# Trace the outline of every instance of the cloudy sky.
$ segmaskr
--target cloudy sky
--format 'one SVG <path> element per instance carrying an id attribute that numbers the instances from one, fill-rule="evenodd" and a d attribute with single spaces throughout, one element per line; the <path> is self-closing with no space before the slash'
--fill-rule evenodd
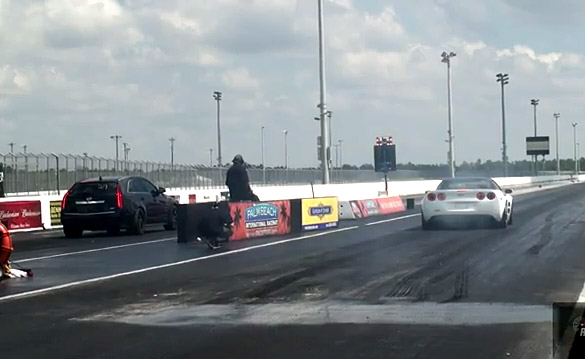
<path id="1" fill-rule="evenodd" d="M 250 162 L 260 162 L 260 127 L 266 126 L 266 165 L 278 165 L 283 163 L 283 130 L 288 129 L 290 165 L 316 165 L 317 107 L 319 98 L 318 75 L 317 0 L 0 0 L 0 152 L 8 152 L 8 143 L 27 144 L 30 152 L 56 152 L 113 156 L 115 147 L 109 135 L 120 134 L 132 149 L 130 158 L 163 161 L 169 159 L 169 137 L 176 137 L 176 161 L 186 163 L 209 163 L 209 148 L 217 149 L 213 91 L 223 91 L 222 126 L 224 163 L 239 151 Z M 343 139 L 343 162 L 358 164 L 372 161 L 371 145 L 376 136 L 394 136 L 400 162 L 436 163 L 446 161 L 447 144 L 446 67 L 440 60 L 441 51 L 453 51 L 453 97 L 457 161 L 501 158 L 501 124 L 500 95 L 495 73 L 510 73 L 510 85 L 506 87 L 509 152 L 511 159 L 526 159 L 524 137 L 533 133 L 531 98 L 539 98 L 539 134 L 554 136 L 553 112 L 561 112 L 561 157 L 572 157 L 572 121 L 583 122 L 578 132 L 585 144 L 585 62 L 583 46 L 585 2 L 579 0 L 396 0 L 325 0 L 327 103 L 333 114 L 333 140 Z"/>

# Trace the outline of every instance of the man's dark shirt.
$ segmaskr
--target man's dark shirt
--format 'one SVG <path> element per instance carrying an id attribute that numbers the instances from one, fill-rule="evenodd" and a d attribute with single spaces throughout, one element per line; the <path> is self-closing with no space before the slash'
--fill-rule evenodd
<path id="1" fill-rule="evenodd" d="M 228 186 L 230 193 L 230 201 L 240 201 L 251 200 L 251 194 L 252 192 L 249 185 L 249 178 L 246 170 L 243 164 L 239 163 L 234 163 L 230 168 L 227 173 L 226 184 Z"/>

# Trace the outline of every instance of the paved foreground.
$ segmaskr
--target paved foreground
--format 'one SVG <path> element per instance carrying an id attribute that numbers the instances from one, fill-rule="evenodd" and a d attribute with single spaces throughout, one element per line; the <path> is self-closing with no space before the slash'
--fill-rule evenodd
<path id="1" fill-rule="evenodd" d="M 476 228 L 422 232 L 417 212 L 347 223 L 336 231 L 293 237 L 230 243 L 222 252 L 211 252 L 197 244 L 178 245 L 172 233 L 155 230 L 142 237 L 93 235 L 77 241 L 66 240 L 57 232 L 17 235 L 15 260 L 35 270 L 34 279 L 0 282 L 0 315 L 4 327 L 11 333 L 0 338 L 3 358 L 19 358 L 399 358 L 549 358 L 552 350 L 552 302 L 577 300 L 585 283 L 585 185 L 579 184 L 516 197 L 514 225 L 506 230 Z"/>

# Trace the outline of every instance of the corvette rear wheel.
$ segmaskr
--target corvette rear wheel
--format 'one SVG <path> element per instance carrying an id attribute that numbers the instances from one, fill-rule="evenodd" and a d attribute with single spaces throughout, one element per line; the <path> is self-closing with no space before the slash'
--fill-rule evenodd
<path id="1" fill-rule="evenodd" d="M 430 221 L 425 220 L 424 216 L 421 213 L 421 223 L 422 229 L 426 231 L 428 230 L 432 230 L 433 228 L 432 223 L 431 225 Z"/>
<path id="2" fill-rule="evenodd" d="M 508 220 L 508 216 L 506 212 L 506 210 L 504 210 L 504 212 L 502 215 L 501 220 L 496 223 L 496 227 L 502 229 L 506 229 L 508 225 L 509 221 Z"/>

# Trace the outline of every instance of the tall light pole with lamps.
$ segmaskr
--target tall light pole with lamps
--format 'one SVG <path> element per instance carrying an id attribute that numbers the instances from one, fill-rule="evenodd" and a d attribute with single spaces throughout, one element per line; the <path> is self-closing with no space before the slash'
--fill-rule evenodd
<path id="1" fill-rule="evenodd" d="M 499 81 L 501 85 L 501 96 L 502 118 L 502 156 L 504 171 L 504 176 L 507 177 L 508 175 L 508 161 L 507 154 L 506 133 L 505 110 L 505 98 L 504 89 L 505 85 L 509 84 L 509 75 L 500 73 L 496 75 L 498 83 Z"/>
<path id="2" fill-rule="evenodd" d="M 123 137 L 120 135 L 113 135 L 109 137 L 115 141 L 116 151 L 115 149 L 116 157 L 116 171 L 119 171 L 119 140 Z"/>
<path id="3" fill-rule="evenodd" d="M 451 59 L 457 55 L 453 52 L 448 53 L 446 52 L 441 53 L 442 58 L 442 62 L 447 64 L 447 83 L 448 105 L 448 137 L 449 143 L 449 161 L 450 173 L 451 177 L 455 177 L 455 159 L 453 127 L 452 108 L 452 96 L 451 73 Z"/>
<path id="4" fill-rule="evenodd" d="M 538 136 L 537 133 L 537 107 L 539 104 L 539 99 L 531 99 L 531 102 L 530 102 L 533 107 L 534 123 L 534 137 Z M 538 172 L 537 157 L 535 154 L 533 157 L 534 172 L 536 176 Z M 543 157 L 543 162 L 544 160 L 544 155 Z"/>
<path id="5" fill-rule="evenodd" d="M 327 111 L 326 104 L 325 64 L 324 47 L 324 30 L 323 7 L 323 0 L 318 0 L 318 19 L 319 41 L 319 60 L 320 94 L 320 102 L 318 106 L 320 111 L 320 126 L 322 142 L 321 145 L 321 159 L 322 181 L 323 184 L 327 184 L 330 182 L 329 163 L 328 153 L 330 152 L 329 146 L 330 144 L 330 139 L 328 135 L 328 124 L 325 119 Z"/>
<path id="6" fill-rule="evenodd" d="M 222 162 L 221 141 L 221 136 L 220 115 L 220 103 L 222 99 L 222 92 L 216 91 L 215 91 L 213 95 L 213 96 L 217 103 L 217 132 L 218 150 L 217 148 L 218 154 L 218 166 L 220 167 L 222 166 Z"/>
<path id="7" fill-rule="evenodd" d="M 560 165 L 559 148 L 559 144 L 558 125 L 558 121 L 560 117 L 560 113 L 554 113 L 553 116 L 555 120 L 555 136 L 556 156 L 556 163 L 557 175 L 560 175 Z"/>

